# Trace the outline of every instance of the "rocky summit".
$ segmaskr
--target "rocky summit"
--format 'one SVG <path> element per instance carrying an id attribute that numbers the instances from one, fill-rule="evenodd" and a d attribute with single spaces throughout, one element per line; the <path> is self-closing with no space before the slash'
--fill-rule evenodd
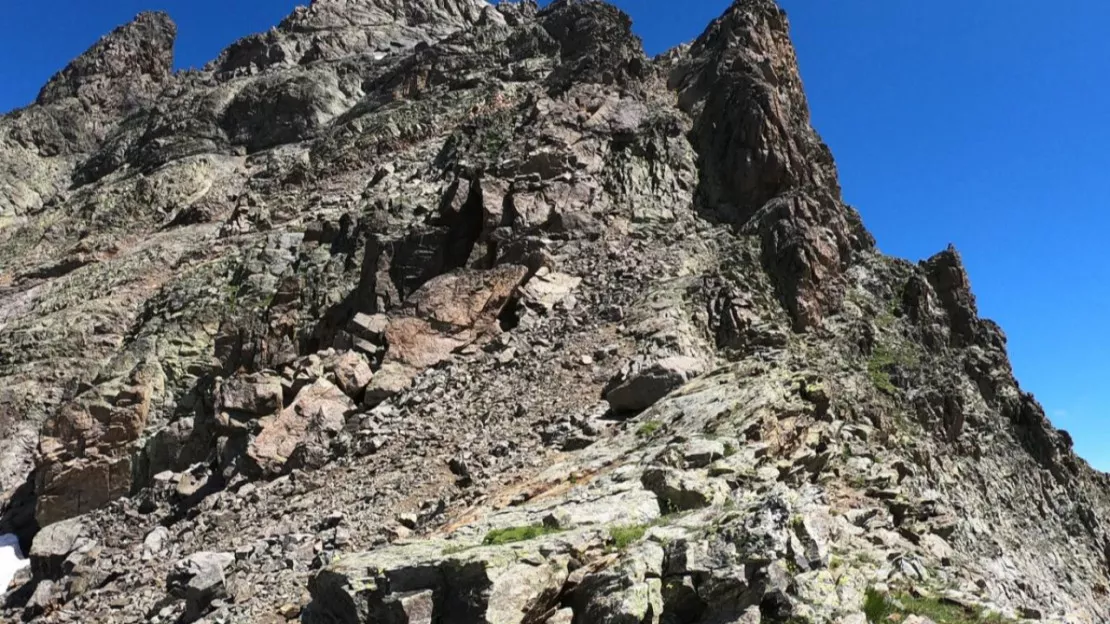
<path id="1" fill-rule="evenodd" d="M 692 43 L 650 59 L 620 9 L 591 0 L 486 4 L 480 0 L 315 0 L 266 33 L 244 38 L 199 71 L 173 72 L 175 25 L 166 14 L 146 13 L 109 34 L 49 81 L 33 104 L 0 118 L 0 533 L 17 535 L 31 566 L 15 572 L 0 613 L 2 621 L 109 623 L 499 624 L 1104 623 L 1110 620 L 1110 477 L 1090 468 L 1013 377 L 1001 328 L 979 316 L 961 256 L 951 248 L 917 264 L 884 256 L 840 191 L 834 158 L 812 127 L 785 14 L 772 0 L 737 0 Z"/>

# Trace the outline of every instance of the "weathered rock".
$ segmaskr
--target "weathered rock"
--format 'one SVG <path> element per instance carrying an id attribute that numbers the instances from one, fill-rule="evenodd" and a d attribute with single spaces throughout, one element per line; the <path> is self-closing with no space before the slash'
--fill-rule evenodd
<path id="1" fill-rule="evenodd" d="M 129 493 L 133 485 L 132 444 L 142 437 L 148 423 L 152 404 L 164 389 L 164 373 L 157 363 L 143 362 L 134 367 L 126 376 L 114 379 L 66 404 L 45 424 L 39 446 L 40 464 L 36 476 L 36 521 L 43 526 L 82 514 Z"/>
<path id="2" fill-rule="evenodd" d="M 36 104 L 0 117 L 0 439 L 0 532 L 41 543 L 34 578 L 12 592 L 0 620 L 131 622 L 337 622 L 846 622 L 862 624 L 866 591 L 915 592 L 945 586 L 944 600 L 1060 624 L 1106 623 L 1108 481 L 1076 457 L 1070 440 L 1013 378 L 1001 329 L 977 315 L 967 270 L 951 249 L 919 265 L 883 257 L 841 195 L 831 155 L 813 130 L 783 12 L 770 0 L 737 0 L 693 43 L 650 60 L 620 10 L 598 1 L 484 3 L 477 0 L 319 0 L 296 10 L 274 29 L 236 42 L 204 69 L 171 74 L 173 26 L 151 13 L 109 35 L 51 81 Z M 234 565 L 218 554 L 172 567 L 181 553 L 234 551 Z M 82 513 L 78 538 L 52 527 Z M 171 579 L 169 597 L 150 579 Z"/>
<path id="3" fill-rule="evenodd" d="M 205 614 L 214 600 L 225 597 L 227 591 L 225 572 L 236 558 L 230 553 L 200 552 L 177 562 L 167 577 L 166 586 L 171 595 L 184 599 L 186 603 L 184 621 L 189 622 L 195 621 Z"/>
<path id="4" fill-rule="evenodd" d="M 637 412 L 646 409 L 670 393 L 684 385 L 705 370 L 704 364 L 695 358 L 678 356 L 659 360 L 633 373 L 606 393 L 605 398 L 615 412 Z"/>
<path id="5" fill-rule="evenodd" d="M 627 624 L 658 621 L 664 613 L 662 586 L 663 549 L 658 544 L 644 543 L 635 549 L 624 553 L 614 565 L 598 572 L 586 575 L 574 590 L 572 601 L 576 615 L 587 622 L 619 622 Z"/>
<path id="6" fill-rule="evenodd" d="M 289 460 L 300 445 L 327 450 L 333 437 L 343 430 L 347 414 L 355 409 L 349 397 L 333 384 L 320 378 L 313 384 L 302 389 L 292 404 L 278 415 L 264 418 L 259 421 L 260 433 L 252 439 L 246 455 L 263 475 L 276 476 L 284 471 Z"/>
<path id="7" fill-rule="evenodd" d="M 29 553 L 33 573 L 37 579 L 58 579 L 64 572 L 64 563 L 69 556 L 77 550 L 88 537 L 88 530 L 81 518 L 73 518 L 47 526 L 36 535 Z"/>
<path id="8" fill-rule="evenodd" d="M 160 526 L 151 531 L 144 539 L 143 544 L 143 551 L 142 555 L 145 560 L 149 560 L 163 552 L 170 537 L 169 531 L 164 527 Z"/>
<path id="9" fill-rule="evenodd" d="M 715 480 L 711 480 L 697 473 L 680 471 L 668 468 L 655 467 L 645 470 L 642 477 L 642 484 L 659 498 L 661 508 L 670 512 L 684 511 L 706 507 L 719 502 L 724 498 L 724 493 Z"/>
<path id="10" fill-rule="evenodd" d="M 218 412 L 226 412 L 233 418 L 240 420 L 275 414 L 283 408 L 281 379 L 264 373 L 244 376 L 237 376 L 219 383 L 215 392 L 215 407 Z"/>
<path id="11" fill-rule="evenodd" d="M 427 283 L 406 300 L 399 315 L 391 320 L 385 334 L 385 339 L 389 346 L 386 356 L 386 363 L 400 363 L 418 370 L 437 364 L 445 359 L 454 351 L 483 337 L 499 332 L 498 317 L 528 273 L 525 267 L 507 265 L 488 271 L 463 271 L 442 276 Z"/>
<path id="12" fill-rule="evenodd" d="M 309 584 L 313 599 L 304 620 L 311 624 L 335 621 L 356 622 L 379 622 L 423 621 L 404 618 L 420 617 L 432 621 L 479 621 L 506 624 L 530 620 L 547 612 L 554 604 L 567 577 L 567 560 L 565 556 L 545 557 L 535 553 L 518 556 L 482 549 L 456 555 L 444 555 L 436 548 L 402 546 L 369 553 L 361 553 L 345 556 L 315 576 Z"/>
<path id="13" fill-rule="evenodd" d="M 337 357 L 330 365 L 331 371 L 335 378 L 337 386 L 352 399 L 358 400 L 374 375 L 369 365 L 363 357 L 355 353 L 348 352 Z"/>
<path id="14" fill-rule="evenodd" d="M 551 310 L 554 306 L 567 298 L 581 283 L 581 278 L 559 273 L 552 272 L 545 268 L 541 268 L 521 289 L 522 298 L 525 302 L 536 305 L 545 310 Z"/>

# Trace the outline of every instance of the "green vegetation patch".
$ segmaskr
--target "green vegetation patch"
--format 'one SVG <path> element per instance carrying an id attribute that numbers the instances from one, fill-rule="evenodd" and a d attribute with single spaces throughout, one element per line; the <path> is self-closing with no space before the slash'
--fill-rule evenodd
<path id="1" fill-rule="evenodd" d="M 910 347 L 890 348 L 884 345 L 877 345 L 874 350 L 868 362 L 868 373 L 875 386 L 880 390 L 889 394 L 895 395 L 898 391 L 891 378 L 891 369 L 897 367 L 911 367 L 919 365 L 919 357 Z"/>
<path id="2" fill-rule="evenodd" d="M 611 541 L 610 548 L 615 551 L 623 550 L 632 544 L 641 540 L 646 533 L 649 527 L 646 525 L 632 525 L 628 526 L 616 526 L 608 528 Z"/>
<path id="3" fill-rule="evenodd" d="M 885 594 L 873 588 L 868 588 L 863 609 L 869 623 L 878 624 L 901 622 L 908 616 L 915 615 L 927 618 L 939 624 L 1007 624 L 1013 622 L 996 613 L 987 613 L 929 597 L 918 597 L 905 593 Z"/>
<path id="4" fill-rule="evenodd" d="M 518 542 L 526 541 L 547 535 L 561 532 L 561 529 L 554 527 L 549 527 L 542 525 L 533 525 L 529 526 L 514 527 L 499 529 L 493 529 L 487 534 L 483 541 L 483 545 L 501 545 Z"/>
<path id="5" fill-rule="evenodd" d="M 636 435 L 643 437 L 649 437 L 656 433 L 662 426 L 662 422 L 655 420 L 651 420 L 643 423 L 636 431 Z"/>

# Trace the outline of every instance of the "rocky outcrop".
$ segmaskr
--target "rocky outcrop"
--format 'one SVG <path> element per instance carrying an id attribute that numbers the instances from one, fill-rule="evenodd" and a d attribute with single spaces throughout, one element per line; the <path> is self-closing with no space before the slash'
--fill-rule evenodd
<path id="1" fill-rule="evenodd" d="M 813 130 L 784 13 L 770 0 L 737 0 L 692 43 L 650 60 L 621 10 L 596 0 L 486 4 L 477 0 L 319 0 L 297 9 L 273 30 L 238 41 L 202 70 L 170 74 L 174 27 L 164 15 L 146 14 L 112 33 L 49 82 L 36 103 L 0 118 L 0 438 L 0 532 L 16 534 L 33 565 L 6 597 L 0 619 L 46 622 L 611 622 L 864 622 L 880 607 L 895 621 L 914 622 L 941 608 L 959 617 L 1094 624 L 1108 621 L 1110 480 L 1084 464 L 1012 374 L 1001 329 L 978 314 L 968 272 L 953 249 L 916 265 L 882 256 L 841 193 L 832 156 Z"/>
<path id="2" fill-rule="evenodd" d="M 798 328 L 815 327 L 827 313 L 836 309 L 842 275 L 856 255 L 874 246 L 855 211 L 842 203 L 836 169 L 830 151 L 810 125 L 808 103 L 803 90 L 785 14 L 772 0 L 739 0 L 698 39 L 671 71 L 670 86 L 679 92 L 680 106 L 694 117 L 695 146 L 700 156 L 699 196 L 712 216 L 759 234 L 763 240 L 763 260 Z"/>

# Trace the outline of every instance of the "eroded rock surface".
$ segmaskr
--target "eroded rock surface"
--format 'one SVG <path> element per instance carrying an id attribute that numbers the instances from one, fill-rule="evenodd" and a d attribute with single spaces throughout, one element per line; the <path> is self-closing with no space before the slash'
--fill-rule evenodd
<path id="1" fill-rule="evenodd" d="M 49 622 L 526 622 L 530 624 L 863 622 L 866 596 L 884 595 L 903 622 L 922 621 L 908 596 L 1004 618 L 1078 624 L 1110 622 L 1110 479 L 1087 466 L 1013 377 L 1001 328 L 979 316 L 967 271 L 953 248 L 915 265 L 883 256 L 841 193 L 832 155 L 812 128 L 785 15 L 771 0 L 736 0 L 695 42 L 649 59 L 620 9 L 592 0 L 485 4 L 479 0 L 317 0 L 269 31 L 237 41 L 202 70 L 171 74 L 174 25 L 165 14 L 145 14 L 110 34 L 52 79 L 34 104 L 0 117 L 0 437 L 0 533 L 17 533 L 32 567 L 6 595 L 0 620 Z"/>

